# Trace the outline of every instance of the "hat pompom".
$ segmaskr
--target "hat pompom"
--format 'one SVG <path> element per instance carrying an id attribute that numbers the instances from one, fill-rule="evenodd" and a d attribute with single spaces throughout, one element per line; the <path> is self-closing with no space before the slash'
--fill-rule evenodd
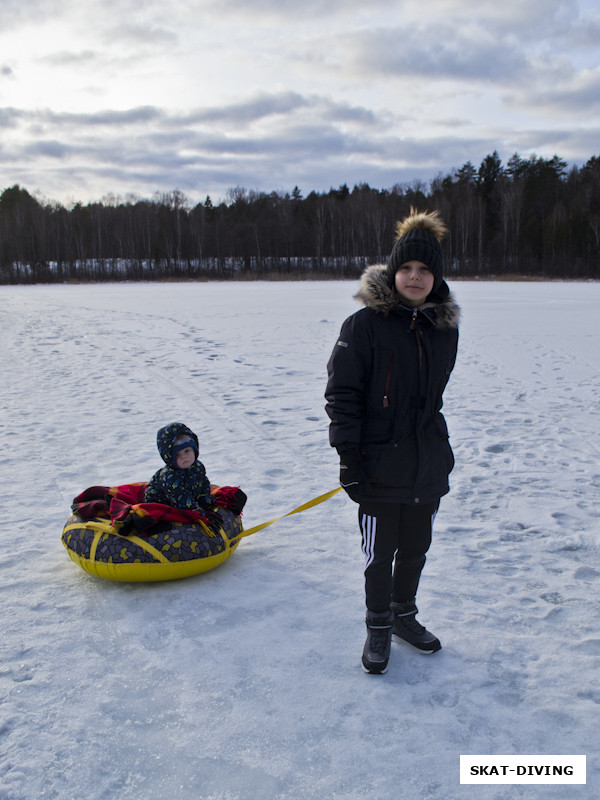
<path id="1" fill-rule="evenodd" d="M 409 232 L 415 230 L 423 230 L 431 234 L 440 242 L 448 231 L 448 229 L 442 219 L 439 211 L 425 212 L 420 212 L 411 206 L 409 215 L 396 223 L 396 242 Z"/>

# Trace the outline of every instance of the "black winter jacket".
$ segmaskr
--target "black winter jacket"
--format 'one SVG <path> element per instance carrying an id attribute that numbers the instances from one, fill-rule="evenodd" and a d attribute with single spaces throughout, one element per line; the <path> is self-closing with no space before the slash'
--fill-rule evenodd
<path id="1" fill-rule="evenodd" d="M 362 502 L 433 503 L 449 491 L 448 476 L 454 464 L 446 423 L 441 411 L 443 393 L 455 363 L 458 339 L 459 309 L 445 282 L 426 303 L 416 309 L 403 305 L 387 281 L 385 265 L 373 265 L 364 272 L 356 298 L 366 306 L 345 320 L 328 364 L 328 381 L 326 391 L 326 410 L 330 419 L 330 444 L 340 450 L 359 447 L 361 474 L 359 497 Z"/>

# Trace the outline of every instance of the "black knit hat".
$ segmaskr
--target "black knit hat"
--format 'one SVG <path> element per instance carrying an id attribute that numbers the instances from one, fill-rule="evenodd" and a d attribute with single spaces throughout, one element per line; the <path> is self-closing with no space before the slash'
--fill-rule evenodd
<path id="1" fill-rule="evenodd" d="M 388 279 L 390 286 L 394 285 L 395 275 L 398 269 L 408 261 L 415 260 L 424 263 L 432 273 L 434 277 L 433 291 L 437 290 L 443 281 L 444 261 L 440 241 L 446 231 L 445 225 L 440 218 L 438 212 L 429 212 L 420 213 L 411 208 L 411 212 L 409 216 L 398 223 L 396 228 L 398 237 L 394 245 L 388 261 Z"/>

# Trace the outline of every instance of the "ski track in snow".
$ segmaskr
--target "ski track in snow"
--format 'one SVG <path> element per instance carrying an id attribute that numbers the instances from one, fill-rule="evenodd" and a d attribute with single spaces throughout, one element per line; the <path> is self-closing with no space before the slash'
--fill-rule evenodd
<path id="1" fill-rule="evenodd" d="M 428 658 L 395 643 L 387 676 L 365 676 L 359 668 L 365 629 L 360 546 L 355 505 L 341 495 L 246 539 L 226 565 L 194 579 L 155 585 L 116 584 L 88 577 L 70 561 L 59 539 L 73 496 L 88 486 L 148 479 L 161 464 L 154 441 L 157 427 L 178 419 L 196 429 L 210 480 L 242 486 L 249 496 L 244 518 L 247 526 L 270 519 L 337 485 L 337 457 L 328 444 L 323 395 L 326 363 L 343 319 L 357 308 L 352 298 L 356 283 L 227 283 L 4 287 L 1 307 L 0 536 L 0 800 L 52 800 L 310 798 L 444 800 L 474 796 L 488 800 L 588 798 L 598 792 L 600 521 L 600 417 L 597 357 L 599 284 L 456 283 L 453 287 L 463 311 L 459 359 L 447 391 L 445 409 L 457 462 L 449 495 L 443 500 L 419 594 L 420 616 L 442 638 L 443 650 Z M 588 754 L 588 786 L 459 786 L 459 754 Z"/>

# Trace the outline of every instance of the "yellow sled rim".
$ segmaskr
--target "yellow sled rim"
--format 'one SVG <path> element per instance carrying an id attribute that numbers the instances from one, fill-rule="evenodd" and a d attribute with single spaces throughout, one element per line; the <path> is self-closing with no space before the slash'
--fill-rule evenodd
<path id="1" fill-rule="evenodd" d="M 114 564 L 103 562 L 95 562 L 80 556 L 67 548 L 70 558 L 87 573 L 93 576 L 119 582 L 152 582 L 182 579 L 207 572 L 219 566 L 229 558 L 238 546 L 236 541 L 232 546 L 218 554 L 204 558 L 200 558 L 184 562 L 175 562 L 143 564 L 130 563 L 124 564 Z"/>
<path id="2" fill-rule="evenodd" d="M 160 548 L 156 546 L 157 537 L 122 536 L 104 519 L 81 520 L 73 515 L 65 525 L 61 540 L 73 562 L 90 575 L 118 582 L 152 582 L 174 580 L 191 577 L 214 569 L 229 559 L 239 544 L 240 536 L 230 540 L 222 527 L 216 535 L 211 531 L 209 535 L 220 552 L 180 560 L 176 548 L 166 543 Z M 194 534 L 197 530 L 197 540 L 206 540 L 208 528 L 200 522 L 185 526 L 176 525 L 160 534 L 159 542 L 176 539 L 176 544 L 181 545 L 180 529 L 187 531 L 187 546 L 196 544 Z M 111 556 L 107 558 L 100 555 L 106 543 L 125 560 L 115 564 Z M 78 542 L 72 541 L 72 537 L 79 538 Z M 79 552 L 74 548 L 75 543 L 79 548 Z M 139 555 L 146 559 L 141 562 Z M 240 521 L 238 530 L 242 530 Z"/>

